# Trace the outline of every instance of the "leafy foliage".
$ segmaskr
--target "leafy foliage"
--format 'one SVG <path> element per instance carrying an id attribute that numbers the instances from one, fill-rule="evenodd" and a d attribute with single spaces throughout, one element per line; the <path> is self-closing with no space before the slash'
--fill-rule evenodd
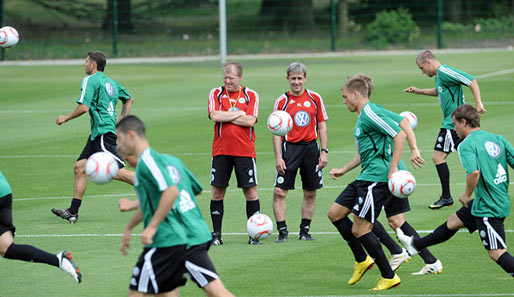
<path id="1" fill-rule="evenodd" d="M 366 40 L 370 42 L 373 47 L 382 48 L 389 44 L 394 44 L 411 43 L 419 37 L 420 30 L 412 18 L 412 16 L 406 8 L 400 8 L 399 9 L 390 11 L 382 11 L 377 13 L 374 21 L 368 25 L 366 36 Z"/>

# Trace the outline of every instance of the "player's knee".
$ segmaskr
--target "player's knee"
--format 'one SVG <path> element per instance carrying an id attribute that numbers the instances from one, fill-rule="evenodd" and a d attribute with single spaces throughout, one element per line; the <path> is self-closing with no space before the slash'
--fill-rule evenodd
<path id="1" fill-rule="evenodd" d="M 274 200 L 282 200 L 286 198 L 286 194 L 287 192 L 282 189 L 278 188 L 275 188 L 274 191 L 273 196 Z"/>
<path id="2" fill-rule="evenodd" d="M 331 222 L 334 222 L 339 220 L 339 219 L 343 218 L 343 215 L 333 207 L 330 207 L 330 208 L 327 213 L 327 216 Z"/>
<path id="3" fill-rule="evenodd" d="M 76 162 L 73 168 L 75 175 L 78 175 L 85 174 L 85 167 L 83 162 L 77 161 L 79 162 Z"/>
<path id="4" fill-rule="evenodd" d="M 504 249 L 495 249 L 493 250 L 488 250 L 488 254 L 491 259 L 496 262 L 506 250 Z"/>

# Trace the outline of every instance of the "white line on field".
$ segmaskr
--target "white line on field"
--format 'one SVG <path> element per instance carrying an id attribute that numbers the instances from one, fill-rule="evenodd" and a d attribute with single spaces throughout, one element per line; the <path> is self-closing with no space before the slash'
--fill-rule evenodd
<path id="1" fill-rule="evenodd" d="M 385 296 L 392 297 L 448 297 L 486 297 L 491 296 L 489 297 L 504 296 L 514 296 L 514 292 L 512 293 L 491 293 L 469 294 L 462 294 L 458 293 L 446 294 L 412 294 L 390 295 L 391 294 L 385 295 L 380 294 L 366 295 L 319 295 L 299 296 L 300 297 L 387 297 Z M 284 296 L 287 297 L 293 297 L 291 296 Z"/>
<path id="2" fill-rule="evenodd" d="M 480 79 L 492 77 L 503 75 L 507 74 L 514 73 L 514 69 L 506 69 L 501 71 L 484 74 L 479 75 L 475 76 L 475 78 Z"/>

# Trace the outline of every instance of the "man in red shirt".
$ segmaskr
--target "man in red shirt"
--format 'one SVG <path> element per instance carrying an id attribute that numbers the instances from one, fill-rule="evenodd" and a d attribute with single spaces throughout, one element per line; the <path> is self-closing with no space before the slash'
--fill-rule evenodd
<path id="1" fill-rule="evenodd" d="M 322 170 L 327 164 L 328 144 L 328 137 L 326 123 L 328 118 L 322 98 L 318 93 L 304 88 L 306 80 L 306 67 L 301 63 L 294 62 L 287 69 L 287 79 L 290 85 L 290 90 L 279 97 L 275 102 L 274 110 L 284 110 L 290 114 L 294 122 L 292 130 L 284 137 L 273 135 L 273 144 L 277 169 L 273 199 L 273 208 L 279 234 L 277 242 L 286 242 L 288 233 L 286 222 L 286 196 L 289 190 L 294 188 L 295 177 L 299 167 L 304 195 L 301 212 L 302 218 L 299 235 L 299 240 L 315 240 L 308 232 L 315 208 L 316 190 L 323 187 Z M 317 142 L 320 138 L 321 152 Z"/>
<path id="2" fill-rule="evenodd" d="M 212 89 L 209 95 L 209 103 L 208 110 L 210 120 L 214 122 L 214 138 L 213 142 L 211 175 L 212 197 L 210 208 L 213 227 L 213 245 L 223 245 L 221 238 L 222 221 L 224 210 L 223 201 L 233 168 L 235 170 L 238 186 L 242 188 L 246 201 L 246 213 L 248 218 L 254 214 L 260 212 L 260 205 L 257 193 L 257 181 L 255 143 L 255 133 L 254 126 L 258 118 L 259 95 L 255 91 L 241 85 L 242 75 L 242 67 L 239 62 L 229 62 L 223 68 L 222 72 L 224 80 L 224 86 Z M 248 244 L 262 244 L 258 241 L 250 238 Z"/>

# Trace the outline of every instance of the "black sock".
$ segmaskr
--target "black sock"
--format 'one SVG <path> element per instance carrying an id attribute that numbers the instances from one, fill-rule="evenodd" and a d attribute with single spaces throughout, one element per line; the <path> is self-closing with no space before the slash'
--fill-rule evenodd
<path id="1" fill-rule="evenodd" d="M 71 202 L 71 204 L 69 208 L 68 209 L 69 212 L 74 215 L 78 214 L 79 209 L 81 205 L 82 200 L 81 199 L 73 198 Z"/>
<path id="2" fill-rule="evenodd" d="M 299 227 L 300 227 L 300 232 L 307 232 L 307 234 L 310 228 L 310 225 L 312 220 L 310 219 L 308 219 L 302 218 L 301 223 Z"/>
<path id="3" fill-rule="evenodd" d="M 419 254 L 426 264 L 431 264 L 436 263 L 437 259 L 426 247 L 420 250 L 419 249 Z M 403 225 L 400 228 L 404 233 L 405 234 L 409 236 L 413 236 L 413 238 L 420 238 L 420 237 L 417 232 L 413 227 L 409 225 L 407 221 L 405 221 Z"/>
<path id="4" fill-rule="evenodd" d="M 44 263 L 55 266 L 59 267 L 59 263 L 58 259 L 55 255 L 39 249 L 33 246 L 29 245 L 19 245 L 12 243 L 6 251 L 4 257 L 4 258 L 9 259 L 13 259 L 25 261 L 30 262 Z"/>
<path id="5" fill-rule="evenodd" d="M 382 277 L 390 279 L 394 277 L 394 273 L 390 266 L 379 241 L 375 234 L 372 231 L 366 234 L 358 238 L 358 239 L 362 244 L 365 248 L 368 253 L 374 260 L 380 270 Z"/>
<path id="6" fill-rule="evenodd" d="M 277 221 L 277 230 L 280 231 L 287 231 L 287 228 L 286 221 Z"/>
<path id="7" fill-rule="evenodd" d="M 223 215 L 224 211 L 224 207 L 223 200 L 211 200 L 210 207 L 212 224 L 213 226 L 213 231 L 221 236 L 222 224 Z"/>
<path id="8" fill-rule="evenodd" d="M 254 200 L 252 201 L 246 201 L 246 210 L 247 218 L 249 218 L 253 215 L 260 212 L 260 204 L 259 200 Z"/>
<path id="9" fill-rule="evenodd" d="M 434 245 L 447 241 L 450 238 L 458 231 L 456 230 L 449 230 L 447 226 L 447 222 L 445 222 L 438 227 L 428 235 L 421 238 L 417 238 L 413 240 L 413 244 L 416 249 L 422 249 Z"/>
<path id="10" fill-rule="evenodd" d="M 337 229 L 350 248 L 354 256 L 356 262 L 362 262 L 366 259 L 367 255 L 362 245 L 358 239 L 354 236 L 351 230 L 353 223 L 349 218 L 346 217 L 332 223 Z"/>
<path id="11" fill-rule="evenodd" d="M 500 256 L 496 262 L 499 265 L 510 275 L 513 277 L 514 277 L 514 257 L 507 252 L 505 252 Z"/>
<path id="12" fill-rule="evenodd" d="M 450 188 L 450 173 L 446 162 L 445 162 L 438 165 L 436 165 L 437 172 L 441 183 L 442 191 L 442 197 L 446 198 L 451 197 Z"/>
<path id="13" fill-rule="evenodd" d="M 403 252 L 402 247 L 398 245 L 398 244 L 388 233 L 385 229 L 383 225 L 377 220 L 376 220 L 373 226 L 372 232 L 377 236 L 381 243 L 385 245 L 391 254 L 399 254 Z"/>

